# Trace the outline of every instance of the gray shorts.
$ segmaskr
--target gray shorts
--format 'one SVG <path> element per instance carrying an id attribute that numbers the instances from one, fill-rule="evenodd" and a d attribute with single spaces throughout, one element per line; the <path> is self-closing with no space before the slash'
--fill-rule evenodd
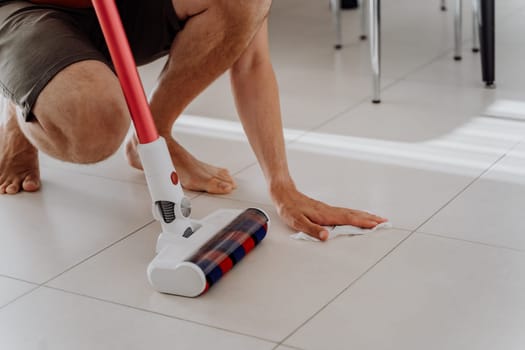
<path id="1" fill-rule="evenodd" d="M 0 83 L 3 95 L 19 106 L 27 121 L 34 120 L 32 110 L 40 93 L 52 78 L 69 65 L 84 60 L 96 60 L 101 61 L 112 67 L 108 50 L 93 9 L 76 9 L 47 5 L 36 5 L 26 1 L 0 1 Z M 172 0 L 116 0 L 136 60 L 138 65 L 146 64 L 168 53 L 176 34 L 181 30 L 183 24 L 178 18 L 173 8 Z"/>

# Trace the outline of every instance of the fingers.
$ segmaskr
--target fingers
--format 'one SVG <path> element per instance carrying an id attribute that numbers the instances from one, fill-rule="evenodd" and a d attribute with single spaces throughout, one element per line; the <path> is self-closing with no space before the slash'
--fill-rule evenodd
<path id="1" fill-rule="evenodd" d="M 316 215 L 312 218 L 314 222 L 316 222 L 327 225 L 350 225 L 368 229 L 373 228 L 380 224 L 388 221 L 388 219 L 362 211 L 326 206 Z"/>
<path id="2" fill-rule="evenodd" d="M 305 233 L 309 235 L 322 241 L 326 241 L 329 235 L 328 231 L 323 227 L 310 221 L 306 216 L 302 215 L 299 218 L 294 220 L 294 224 L 292 226 L 297 230 Z"/>
<path id="3" fill-rule="evenodd" d="M 363 228 L 373 228 L 382 222 L 372 219 L 369 215 L 361 215 L 359 214 L 355 215 L 355 214 L 348 218 L 348 221 L 351 225 Z"/>
<path id="4" fill-rule="evenodd" d="M 379 223 L 384 223 L 390 221 L 386 218 L 385 218 L 372 214 L 368 214 L 371 215 L 373 220 Z"/>

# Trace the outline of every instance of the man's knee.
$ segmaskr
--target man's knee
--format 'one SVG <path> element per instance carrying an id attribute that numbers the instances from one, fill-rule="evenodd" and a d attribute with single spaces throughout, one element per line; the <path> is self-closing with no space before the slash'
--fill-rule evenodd
<path id="1" fill-rule="evenodd" d="M 129 130 L 130 124 L 130 120 L 124 100 L 120 95 L 115 96 L 106 96 L 102 98 L 94 98 L 88 106 L 84 105 L 83 110 L 79 110 L 77 115 L 78 119 L 84 125 L 77 125 L 74 132 L 71 134 L 68 142 L 69 146 L 69 157 L 72 162 L 86 164 L 96 163 L 106 159 L 117 152 Z"/>
<path id="2" fill-rule="evenodd" d="M 117 151 L 129 129 L 130 120 L 124 97 L 117 78 L 105 64 L 95 61 L 86 61 L 69 66 L 57 75 L 41 93 L 34 108 L 34 112 L 43 132 L 41 139 L 43 150 L 60 159 L 71 162 L 80 163 L 93 163 L 102 161 Z"/>

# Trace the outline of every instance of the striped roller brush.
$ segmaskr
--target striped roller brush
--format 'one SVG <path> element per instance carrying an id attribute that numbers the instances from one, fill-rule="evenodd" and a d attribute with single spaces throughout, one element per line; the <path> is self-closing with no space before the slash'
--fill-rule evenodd
<path id="1" fill-rule="evenodd" d="M 268 227 L 268 219 L 265 213 L 258 209 L 251 207 L 238 216 L 229 224 L 221 230 L 206 244 L 188 259 L 188 262 L 195 264 L 202 270 L 206 279 L 206 290 L 212 286 L 247 254 L 265 238 Z"/>

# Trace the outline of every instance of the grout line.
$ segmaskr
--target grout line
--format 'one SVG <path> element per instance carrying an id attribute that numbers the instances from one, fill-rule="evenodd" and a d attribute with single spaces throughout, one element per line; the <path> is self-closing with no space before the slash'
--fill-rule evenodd
<path id="1" fill-rule="evenodd" d="M 438 214 L 446 207 L 454 201 L 467 190 L 476 182 L 480 179 L 491 170 L 504 158 L 521 144 L 521 141 L 517 142 L 511 147 L 503 154 L 491 164 L 488 168 L 483 171 L 476 177 L 471 181 L 461 190 L 442 206 L 432 215 L 415 229 L 415 231 L 418 231 Z"/>
<path id="2" fill-rule="evenodd" d="M 16 281 L 30 284 L 35 285 L 39 285 L 39 283 L 33 282 L 19 278 L 7 275 L 1 274 L 0 273 L 0 277 Z"/>
<path id="3" fill-rule="evenodd" d="M 274 344 L 276 344 L 276 341 L 257 336 L 252 335 L 225 328 L 220 327 L 211 325 L 201 322 L 190 320 L 175 316 L 147 309 L 118 302 L 105 299 L 84 294 L 56 287 L 48 286 L 42 286 L 42 288 L 48 289 L 93 300 L 95 300 L 104 303 L 131 309 L 142 312 L 156 315 L 197 325 L 218 330 L 237 335 L 256 339 Z"/>
<path id="4" fill-rule="evenodd" d="M 503 120 L 517 122 L 525 122 L 525 118 L 516 116 L 517 117 L 505 116 L 500 116 L 492 114 L 484 113 L 480 113 L 480 116 L 483 117 L 498 120 Z"/>
<path id="5" fill-rule="evenodd" d="M 479 245 L 488 247 L 492 248 L 503 249 L 524 254 L 525 250 L 517 248 L 515 248 L 499 245 L 477 241 L 465 239 L 454 237 L 446 236 L 439 234 L 420 231 L 417 231 L 416 234 L 426 235 L 429 236 L 438 237 L 443 239 L 447 239 L 468 243 L 475 245 Z"/>
<path id="6" fill-rule="evenodd" d="M 293 350 L 304 350 L 304 349 L 294 346 L 281 344 L 277 344 L 272 350 L 276 350 L 280 348 L 281 346 L 286 347 Z"/>
<path id="7" fill-rule="evenodd" d="M 40 286 L 44 286 L 48 283 L 54 280 L 82 264 L 96 256 L 116 245 L 121 242 L 150 225 L 157 221 L 153 220 L 127 234 L 116 241 L 105 247 L 85 258 L 79 262 L 71 266 L 57 275 L 40 284 Z"/>
<path id="8" fill-rule="evenodd" d="M 509 149 L 506 153 L 502 155 L 480 174 L 470 182 L 461 190 L 441 207 L 433 214 L 391 249 L 387 253 L 355 279 L 346 287 L 331 299 L 321 308 L 303 322 L 293 331 L 278 344 L 283 346 L 285 342 L 295 334 L 303 327 L 323 311 L 331 304 L 354 285 L 379 264 L 384 260 L 395 250 L 418 231 L 422 227 L 432 219 L 447 206 L 455 200 L 498 163 L 520 144 L 518 141 L 514 146 Z"/>
<path id="9" fill-rule="evenodd" d="M 14 303 L 24 297 L 28 295 L 41 288 L 41 287 L 42 286 L 38 285 L 33 288 L 19 296 L 2 306 L 0 306 L 0 311 L 1 311 L 9 305 L 13 304 Z"/>

